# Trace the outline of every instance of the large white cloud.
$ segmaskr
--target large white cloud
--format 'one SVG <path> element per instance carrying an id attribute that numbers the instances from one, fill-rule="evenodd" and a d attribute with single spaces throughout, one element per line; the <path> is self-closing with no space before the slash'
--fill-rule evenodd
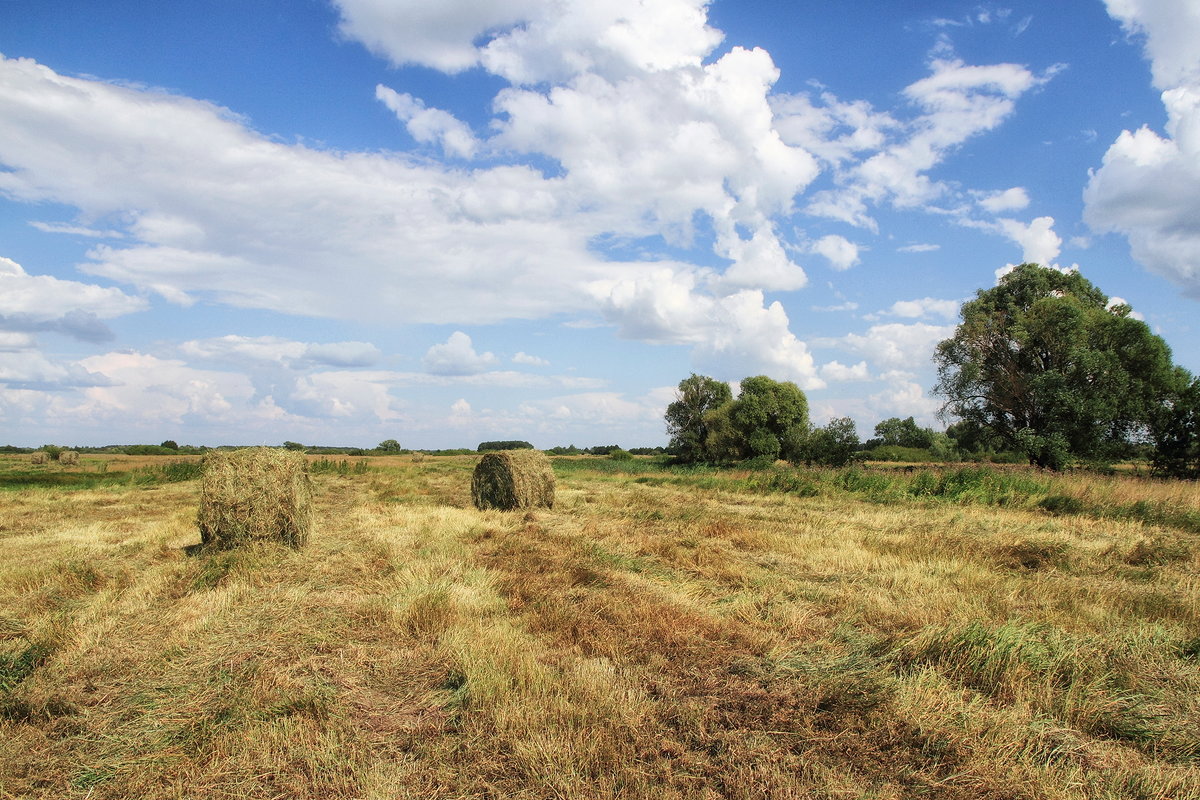
<path id="1" fill-rule="evenodd" d="M 931 74 L 905 87 L 904 94 L 917 114 L 905 122 L 888 113 L 877 112 L 865 103 L 845 103 L 829 93 L 822 94 L 820 105 L 805 97 L 781 97 L 774 101 L 784 142 L 806 145 L 832 165 L 840 186 L 814 194 L 805 208 L 808 212 L 873 230 L 878 226 L 870 212 L 871 205 L 890 204 L 900 208 L 927 208 L 952 192 L 951 187 L 930 177 L 929 173 L 966 141 L 999 125 L 1012 114 L 1020 96 L 1051 79 L 1057 67 L 1040 76 L 1018 64 L 968 65 L 957 58 L 936 58 L 930 63 Z"/>
<path id="2" fill-rule="evenodd" d="M 1048 216 L 1043 216 L 1026 223 L 1007 218 L 997 220 L 998 229 L 1022 247 L 1022 260 L 1026 263 L 1035 263 L 1047 266 L 1053 265 L 1061 251 L 1062 239 L 1053 231 L 1054 219 Z"/>
<path id="3" fill-rule="evenodd" d="M 131 419 L 136 419 L 138 424 L 151 426 L 156 423 L 182 423 L 188 418 L 207 420 L 231 419 L 245 426 L 253 416 L 262 419 L 274 416 L 276 411 L 250 408 L 250 401 L 254 394 L 249 378 L 237 373 L 197 369 L 180 360 L 163 358 L 136 352 L 113 352 L 83 359 L 80 363 L 84 368 L 109 378 L 109 385 L 84 389 L 84 397 L 73 412 L 96 425 L 119 423 L 123 426 Z"/>
<path id="4" fill-rule="evenodd" d="M 93 217 L 130 218 L 130 240 L 94 248 L 87 270 L 153 291 L 177 303 L 209 298 L 234 305 L 307 315 L 412 322 L 487 321 L 533 317 L 579 308 L 588 300 L 578 283 L 614 270 L 587 250 L 587 222 L 562 220 L 571 201 L 533 169 L 513 167 L 467 174 L 386 154 L 342 154 L 278 143 L 251 131 L 224 110 L 187 98 L 58 75 L 30 60 L 0 60 L 0 164 L 0 192 L 21 200 L 62 202 Z"/>
<path id="5" fill-rule="evenodd" d="M 113 337 L 101 320 L 113 318 L 144 309 L 147 304 L 142 298 L 130 296 L 117 289 L 104 287 L 42 275 L 30 275 L 17 263 L 7 257 L 0 257 L 0 331 L 21 332 L 55 331 L 88 341 L 103 341 Z"/>
<path id="6" fill-rule="evenodd" d="M 1086 222 L 1096 231 L 1121 233 L 1128 238 L 1134 259 L 1180 285 L 1191 296 L 1200 300 L 1200 46 L 1200 5 L 1172 0 L 1107 0 L 1108 12 L 1130 32 L 1145 36 L 1146 55 L 1150 58 L 1155 88 L 1160 89 L 1168 118 L 1164 136 L 1144 126 L 1135 131 L 1123 131 L 1104 156 L 1102 166 L 1093 173 L 1084 193 Z"/>
<path id="7" fill-rule="evenodd" d="M 433 4 L 419 0 L 334 0 L 341 13 L 341 30 L 397 64 L 421 64 L 450 73 L 478 65 L 515 83 L 562 82 L 583 71 L 612 76 L 637 71 L 659 71 L 698 63 L 723 39 L 721 33 L 707 26 L 705 10 L 710 0 L 608 0 L 602 4 L 583 0 L 447 0 Z"/>
<path id="8" fill-rule="evenodd" d="M 865 334 L 852 333 L 843 337 L 814 340 L 814 346 L 842 348 L 865 356 L 873 365 L 882 370 L 920 370 L 930 362 L 937 343 L 953 335 L 955 327 L 934 325 L 922 322 L 912 323 L 885 323 L 871 326 Z"/>
<path id="9" fill-rule="evenodd" d="M 634 279 L 597 282 L 591 287 L 607 319 L 617 325 L 622 336 L 661 344 L 693 344 L 693 361 L 697 368 L 723 380 L 735 380 L 761 373 L 796 382 L 804 389 L 817 389 L 824 385 L 806 345 L 790 332 L 787 314 L 779 302 L 766 303 L 762 291 L 740 290 L 728 295 L 713 296 L 701 290 L 704 273 L 664 268 Z"/>
<path id="10" fill-rule="evenodd" d="M 432 3 L 415 0 L 388 2 L 381 0 L 333 0 L 341 12 L 340 29 L 344 35 L 362 42 L 397 65 L 412 63 L 427 65 L 448 72 L 460 71 L 475 66 L 480 58 L 475 41 L 492 29 L 515 25 L 544 4 L 544 0 L 483 0 L 470 4 L 446 2 Z"/>
<path id="11" fill-rule="evenodd" d="M 112 381 L 105 375 L 96 373 L 78 363 L 53 361 L 35 350 L 22 348 L 8 351 L 0 350 L 0 385 L 9 389 L 30 389 L 46 391 L 111 385 Z"/>

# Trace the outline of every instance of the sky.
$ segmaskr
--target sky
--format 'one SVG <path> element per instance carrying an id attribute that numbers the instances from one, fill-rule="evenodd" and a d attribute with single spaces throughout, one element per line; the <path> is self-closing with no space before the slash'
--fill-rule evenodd
<path id="1" fill-rule="evenodd" d="M 132 0 L 0 0 L 0 444 L 97 446 L 117 443 L 373 445 L 391 438 L 410 448 L 474 447 L 483 440 L 528 440 L 536 446 L 665 445 L 664 411 L 680 381 L 695 372 L 733 383 L 761 373 L 804 389 L 814 424 L 849 415 L 864 439 L 883 418 L 909 416 L 940 429 L 932 350 L 953 333 L 960 305 L 1022 261 L 1076 270 L 1145 320 L 1189 371 L 1200 372 L 1200 10 L 1198 0 L 1023 0 L 993 4 L 950 0 L 606 0 L 209 0 L 199 3 L 148 3 Z"/>

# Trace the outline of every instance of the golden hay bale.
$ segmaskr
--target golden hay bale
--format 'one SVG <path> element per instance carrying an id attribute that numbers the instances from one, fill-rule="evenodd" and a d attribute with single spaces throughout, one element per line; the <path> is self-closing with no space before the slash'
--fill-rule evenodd
<path id="1" fill-rule="evenodd" d="M 223 549 L 255 541 L 276 541 L 296 548 L 306 544 L 312 524 L 311 498 L 312 490 L 307 461 L 302 453 L 268 448 L 246 448 L 233 451 L 218 451 L 207 454 L 203 461 L 201 496 L 198 520 L 203 544 L 212 543 Z"/>
<path id="2" fill-rule="evenodd" d="M 48 453 L 44 451 L 36 451 L 30 454 L 30 463 L 36 465 L 46 464 L 48 461 Z"/>
<path id="3" fill-rule="evenodd" d="M 553 508 L 555 492 L 555 479 L 549 459 L 544 453 L 534 450 L 517 450 L 489 453 L 484 455 L 475 468 L 472 481 L 472 498 L 476 508 L 507 510 L 536 507 Z"/>
<path id="4" fill-rule="evenodd" d="M 75 466 L 79 464 L 79 453 L 71 450 L 65 450 L 60 453 L 58 461 L 62 466 Z"/>

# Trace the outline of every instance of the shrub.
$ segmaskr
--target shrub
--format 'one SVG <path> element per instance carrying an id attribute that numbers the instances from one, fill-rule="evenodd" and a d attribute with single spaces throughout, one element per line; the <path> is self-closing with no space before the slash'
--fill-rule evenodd
<path id="1" fill-rule="evenodd" d="M 862 453 L 868 460 L 892 462 L 912 462 L 921 463 L 938 461 L 942 459 L 935 459 L 928 449 L 883 445 Z"/>

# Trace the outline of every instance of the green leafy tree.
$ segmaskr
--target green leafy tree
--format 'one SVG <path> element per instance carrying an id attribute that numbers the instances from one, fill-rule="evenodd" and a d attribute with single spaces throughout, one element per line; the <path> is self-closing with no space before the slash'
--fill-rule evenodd
<path id="1" fill-rule="evenodd" d="M 729 413 L 732 427 L 740 436 L 744 458 L 763 457 L 790 457 L 791 453 L 785 451 L 785 446 L 798 441 L 807 431 L 809 423 L 807 398 L 801 389 L 792 382 L 779 382 L 765 376 L 755 376 L 742 380 L 738 399 L 732 403 Z"/>
<path id="2" fill-rule="evenodd" d="M 876 439 L 871 440 L 870 446 L 888 446 L 923 449 L 927 449 L 933 445 L 934 433 L 931 429 L 919 427 L 912 416 L 904 419 L 893 417 L 882 421 L 875 426 L 874 431 Z"/>
<path id="3" fill-rule="evenodd" d="M 1151 424 L 1151 438 L 1154 445 L 1152 464 L 1155 473 L 1165 477 L 1186 478 L 1200 478 L 1200 378 L 1193 378 L 1184 370 L 1178 369 L 1175 376 L 1175 384 L 1153 416 Z"/>
<path id="4" fill-rule="evenodd" d="M 304 445 L 300 443 L 292 441 L 285 441 L 283 444 L 284 449 L 291 451 L 302 451 L 306 449 Z"/>
<path id="5" fill-rule="evenodd" d="M 744 459 L 746 448 L 740 432 L 735 429 L 732 419 L 733 400 L 707 412 L 704 416 L 704 424 L 707 431 L 701 460 L 716 464 L 727 464 Z"/>
<path id="6" fill-rule="evenodd" d="M 173 450 L 179 450 L 179 445 L 173 440 L 166 440 L 161 443 L 161 447 Z"/>
<path id="7" fill-rule="evenodd" d="M 680 462 L 692 463 L 710 459 L 708 444 L 709 434 L 709 414 L 732 400 L 732 393 L 728 384 L 709 377 L 693 374 L 679 383 L 675 401 L 668 405 L 665 416 L 670 443 L 668 448 Z"/>
<path id="8" fill-rule="evenodd" d="M 975 299 L 962 306 L 960 323 L 952 337 L 940 343 L 934 356 L 939 378 L 935 391 L 946 399 L 941 413 L 987 431 L 1005 446 L 1021 452 L 1033 465 L 1060 470 L 1073 460 L 1106 461 L 1120 455 L 1130 441 L 1145 434 L 1175 377 L 1169 347 L 1124 305 L 1109 307 L 1109 298 L 1077 272 L 1064 272 L 1024 263 L 1002 278 L 995 288 L 978 291 Z"/>
<path id="9" fill-rule="evenodd" d="M 837 467 L 844 466 L 860 459 L 859 447 L 860 442 L 854 420 L 848 417 L 831 419 L 826 426 L 812 429 L 804 439 L 798 451 L 799 460 L 804 460 L 807 464 Z"/>
<path id="10" fill-rule="evenodd" d="M 385 453 L 396 453 L 401 452 L 403 448 L 397 440 L 393 439 L 388 439 L 381 442 L 377 445 L 376 450 Z"/>
<path id="11" fill-rule="evenodd" d="M 978 422 L 964 419 L 949 425 L 946 430 L 946 436 L 952 441 L 955 448 L 964 453 L 973 454 L 979 453 L 986 450 L 992 437 L 991 431 L 981 426 Z"/>

